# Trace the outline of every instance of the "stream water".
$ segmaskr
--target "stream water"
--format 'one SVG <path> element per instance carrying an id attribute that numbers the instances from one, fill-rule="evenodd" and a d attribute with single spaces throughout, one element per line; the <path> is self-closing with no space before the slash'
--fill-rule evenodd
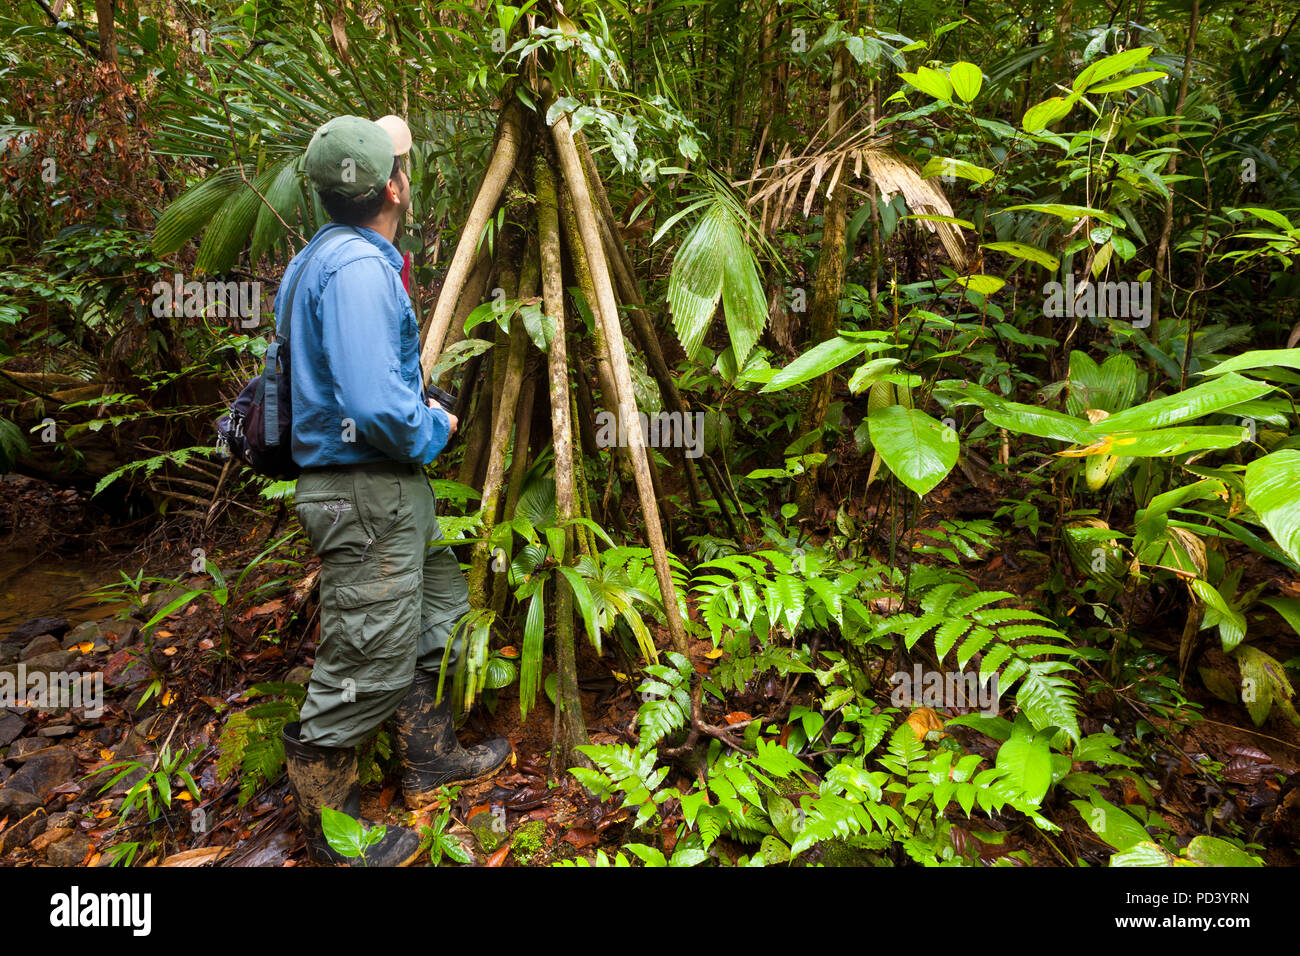
<path id="1" fill-rule="evenodd" d="M 64 557 L 46 552 L 16 548 L 0 551 L 0 638 L 6 637 L 16 626 L 33 617 L 62 617 L 74 624 L 90 620 L 99 620 L 111 615 L 124 605 L 121 601 L 100 602 L 90 593 L 98 588 L 121 580 L 111 557 L 92 561 L 82 557 Z"/>

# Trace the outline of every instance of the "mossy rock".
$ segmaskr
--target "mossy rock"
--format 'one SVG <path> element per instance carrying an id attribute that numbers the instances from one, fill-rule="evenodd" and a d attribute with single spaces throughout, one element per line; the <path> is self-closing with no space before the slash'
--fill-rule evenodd
<path id="1" fill-rule="evenodd" d="M 511 853 L 516 862 L 521 865 L 528 865 L 541 855 L 545 855 L 546 822 L 539 820 L 534 820 L 524 824 L 515 831 L 511 840 Z M 535 861 L 541 864 L 542 858 Z"/>
<path id="2" fill-rule="evenodd" d="M 482 852 L 490 854 L 501 846 L 505 839 L 506 834 L 501 824 L 497 822 L 500 818 L 485 809 L 469 817 L 468 826 Z"/>

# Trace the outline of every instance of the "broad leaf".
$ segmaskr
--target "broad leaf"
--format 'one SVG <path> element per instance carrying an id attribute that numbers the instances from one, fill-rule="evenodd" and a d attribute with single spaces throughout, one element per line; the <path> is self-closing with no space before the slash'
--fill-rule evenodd
<path id="1" fill-rule="evenodd" d="M 919 410 L 890 405 L 873 412 L 868 418 L 869 431 L 873 446 L 899 480 L 919 495 L 924 495 L 935 487 L 955 465 L 958 457 L 959 441 L 956 433 Z"/>
<path id="2" fill-rule="evenodd" d="M 1256 513 L 1275 540 L 1292 559 L 1300 561 L 1300 451 L 1289 449 L 1272 453 L 1249 464 L 1245 476 L 1245 501 Z"/>

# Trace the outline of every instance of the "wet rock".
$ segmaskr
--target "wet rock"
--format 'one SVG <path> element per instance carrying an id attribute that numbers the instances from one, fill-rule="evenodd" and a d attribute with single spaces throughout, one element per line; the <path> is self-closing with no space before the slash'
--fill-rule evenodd
<path id="1" fill-rule="evenodd" d="M 72 811 L 67 810 L 49 814 L 48 819 L 48 829 L 73 829 L 77 826 L 78 815 Z"/>
<path id="2" fill-rule="evenodd" d="M 1 763 L 0 764 L 0 784 L 2 784 L 12 775 L 12 771 L 8 767 Z"/>
<path id="3" fill-rule="evenodd" d="M 21 674 L 28 678 L 37 673 L 60 673 L 79 656 L 76 652 L 57 650 L 35 656 L 20 663 L 11 663 L 0 667 L 0 675 L 10 674 L 10 681 L 4 682 L 0 677 L 0 687 L 4 683 L 19 684 L 20 668 L 22 668 Z M 21 697 L 26 691 L 26 687 L 15 687 Z"/>
<path id="4" fill-rule="evenodd" d="M 24 817 L 43 805 L 43 801 L 32 793 L 15 788 L 7 782 L 4 788 L 0 789 L 0 817 L 7 817 L 11 819 L 16 819 Z"/>
<path id="5" fill-rule="evenodd" d="M 20 645 L 24 645 L 39 635 L 50 634 L 58 637 L 68 631 L 71 625 L 66 619 L 49 617 L 42 617 L 30 619 L 19 625 L 12 631 L 6 641 Z"/>
<path id="6" fill-rule="evenodd" d="M 16 789 L 32 793 L 44 801 L 55 787 L 71 780 L 77 767 L 77 761 L 71 750 L 63 747 L 55 747 L 30 757 L 6 784 L 5 790 Z"/>
<path id="7" fill-rule="evenodd" d="M 504 810 L 498 806 L 499 812 L 493 813 L 491 809 L 481 811 L 472 815 L 467 822 L 480 848 L 486 853 L 490 853 L 497 849 L 503 843 L 507 833 Z"/>
<path id="8" fill-rule="evenodd" d="M 111 649 L 113 635 L 100 622 L 88 621 L 77 625 L 63 637 L 61 645 L 64 650 L 70 650 L 82 644 L 89 643 L 93 644 L 93 653 L 103 652 Z"/>
<path id="9" fill-rule="evenodd" d="M 10 664 L 17 661 L 20 653 L 20 649 L 19 645 L 9 643 L 0 643 L 0 665 Z"/>
<path id="10" fill-rule="evenodd" d="M 129 648 L 124 648 L 112 656 L 104 666 L 103 679 L 106 687 L 115 688 L 128 684 L 140 678 L 147 672 L 147 668 Z"/>
<path id="11" fill-rule="evenodd" d="M 69 724 L 59 724 L 42 727 L 38 732 L 38 736 L 46 738 L 57 738 L 67 736 L 76 732 L 76 726 Z"/>
<path id="12" fill-rule="evenodd" d="M 26 726 L 26 722 L 20 717 L 12 713 L 4 712 L 0 714 L 0 747 L 7 746 L 22 734 Z"/>
<path id="13" fill-rule="evenodd" d="M 37 808 L 6 828 L 0 835 L 0 855 L 4 855 L 21 847 L 25 847 L 45 830 L 47 822 L 46 811 L 42 808 Z"/>
<path id="14" fill-rule="evenodd" d="M 265 846 L 261 847 L 252 854 L 240 861 L 239 865 L 247 867 L 280 867 L 291 854 L 296 838 L 290 833 L 283 830 L 274 834 Z"/>
<path id="15" fill-rule="evenodd" d="M 69 836 L 73 831 L 69 828 L 54 828 L 50 826 L 47 819 L 47 825 L 45 830 L 38 836 L 31 840 L 28 846 L 33 853 L 42 854 L 50 846 Z"/>
<path id="16" fill-rule="evenodd" d="M 70 832 L 67 836 L 49 846 L 46 852 L 46 861 L 53 866 L 78 866 L 83 863 L 91 847 L 91 841 L 87 835 L 77 832 Z"/>
<path id="17" fill-rule="evenodd" d="M 19 657 L 20 661 L 26 661 L 47 653 L 60 651 L 61 647 L 58 639 L 51 635 L 45 634 L 34 638 L 24 646 Z"/>
<path id="18" fill-rule="evenodd" d="M 5 759 L 8 762 L 16 764 L 23 763 L 36 754 L 52 748 L 55 745 L 48 740 L 38 737 L 29 737 L 14 741 Z"/>

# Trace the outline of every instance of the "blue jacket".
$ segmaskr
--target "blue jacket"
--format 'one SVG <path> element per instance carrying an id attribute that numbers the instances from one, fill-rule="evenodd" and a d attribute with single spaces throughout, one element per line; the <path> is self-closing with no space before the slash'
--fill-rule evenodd
<path id="1" fill-rule="evenodd" d="M 289 334 L 292 383 L 292 456 L 302 468 L 391 460 L 429 464 L 446 445 L 450 432 L 450 418 L 440 406 L 428 407 L 424 401 L 418 324 L 400 277 L 403 257 L 389 241 L 371 229 L 328 223 L 287 266 L 274 304 L 280 331 L 284 301 L 307 252 L 321 246 L 304 273 L 295 294 Z"/>

